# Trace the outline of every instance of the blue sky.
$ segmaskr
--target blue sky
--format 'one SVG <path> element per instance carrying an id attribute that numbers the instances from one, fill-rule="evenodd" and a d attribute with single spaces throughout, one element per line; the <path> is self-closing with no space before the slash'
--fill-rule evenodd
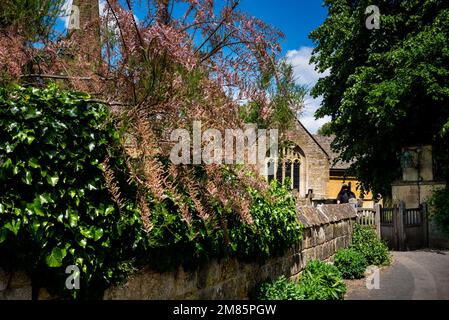
<path id="1" fill-rule="evenodd" d="M 314 85 L 320 76 L 309 63 L 310 56 L 313 49 L 313 43 L 308 37 L 311 31 L 318 27 L 325 20 L 327 13 L 327 9 L 322 6 L 322 0 L 241 0 L 240 9 L 249 13 L 278 28 L 285 34 L 286 38 L 282 44 L 283 49 L 283 53 L 294 68 L 297 82 L 310 88 Z M 315 120 L 314 113 L 321 103 L 321 99 L 314 99 L 307 95 L 305 101 L 305 108 L 301 114 L 300 119 L 307 129 L 313 133 L 323 124 L 331 119 L 327 118 Z"/>
<path id="2" fill-rule="evenodd" d="M 310 88 L 314 85 L 320 76 L 309 63 L 310 56 L 313 49 L 313 43 L 308 37 L 309 33 L 320 25 L 326 17 L 327 13 L 327 9 L 322 6 L 323 0 L 242 0 L 239 6 L 240 10 L 247 12 L 280 29 L 286 36 L 282 44 L 283 54 L 294 67 L 297 82 Z M 307 95 L 305 101 L 305 107 L 300 117 L 300 119 L 307 129 L 313 133 L 323 124 L 329 120 L 328 118 L 315 120 L 314 113 L 321 103 L 321 99 L 314 99 Z M 67 0 L 67 4 L 71 4 L 71 0 Z M 221 0 L 216 0 L 217 3 Z"/>
<path id="3" fill-rule="evenodd" d="M 283 44 L 284 54 L 289 50 L 298 49 L 303 46 L 313 46 L 312 41 L 308 39 L 308 34 L 322 23 L 326 17 L 327 10 L 321 6 L 323 0 L 280 0 L 276 1 L 270 0 L 241 0 L 240 8 L 244 11 L 248 12 L 268 23 L 277 27 L 286 34 L 286 38 Z"/>

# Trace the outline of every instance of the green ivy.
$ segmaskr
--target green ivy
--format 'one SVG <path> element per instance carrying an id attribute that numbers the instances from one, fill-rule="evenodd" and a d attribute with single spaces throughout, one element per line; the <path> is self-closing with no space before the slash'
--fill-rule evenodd
<path id="1" fill-rule="evenodd" d="M 7 259 L 2 259 L 2 264 L 8 264 L 10 268 L 19 266 L 31 273 L 35 286 L 46 285 L 52 287 L 57 294 L 65 291 L 65 268 L 70 265 L 77 265 L 82 273 L 81 282 L 82 292 L 88 295 L 95 295 L 87 289 L 95 287 L 94 283 L 107 283 L 121 277 L 120 262 L 133 257 L 128 254 L 142 239 L 140 214 L 131 202 L 120 214 L 111 200 L 104 183 L 102 162 L 119 142 L 119 135 L 109 118 L 107 109 L 99 104 L 87 102 L 89 97 L 85 94 L 61 91 L 54 84 L 44 89 L 16 87 L 11 90 L 0 89 L 0 253 Z M 73 291 L 75 297 L 79 291 Z"/>
<path id="2" fill-rule="evenodd" d="M 288 187 L 280 185 L 277 181 L 273 180 L 267 195 L 255 190 L 251 190 L 252 202 L 251 213 L 254 223 L 250 225 L 244 223 L 240 220 L 235 221 L 230 231 L 230 236 L 232 244 L 236 247 L 241 248 L 241 254 L 246 257 L 258 256 L 264 258 L 281 254 L 289 247 L 294 244 L 299 243 L 302 237 L 302 226 L 298 223 L 296 210 L 295 199 Z"/>

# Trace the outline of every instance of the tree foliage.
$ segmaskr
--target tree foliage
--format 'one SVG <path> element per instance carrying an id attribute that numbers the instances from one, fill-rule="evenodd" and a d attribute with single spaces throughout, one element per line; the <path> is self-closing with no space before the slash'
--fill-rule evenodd
<path id="1" fill-rule="evenodd" d="M 369 30 L 364 23 L 368 16 L 364 10 L 373 3 L 369 1 L 327 0 L 328 16 L 324 23 L 310 34 L 316 46 L 311 61 L 316 63 L 319 71 L 330 70 L 329 75 L 319 80 L 311 92 L 315 97 L 323 95 L 323 102 L 316 114 L 319 118 L 327 115 L 332 117 L 331 130 L 336 136 L 333 147 L 341 152 L 342 160 L 355 160 L 352 168 L 367 189 L 373 189 L 377 192 L 389 193 L 389 184 L 399 176 L 399 154 L 402 147 L 412 144 L 430 144 L 441 145 L 448 136 L 444 129 L 449 117 L 449 50 L 449 3 L 443 0 L 379 1 L 375 4 L 380 8 L 380 29 Z M 449 149 L 444 149 L 443 153 L 447 154 Z"/>
<path id="2" fill-rule="evenodd" d="M 318 129 L 317 134 L 324 136 L 328 136 L 332 135 L 331 127 L 331 123 L 329 122 L 328 122 L 324 124 Z"/>
<path id="3" fill-rule="evenodd" d="M 38 86 L 55 77 L 61 87 L 87 93 L 110 106 L 119 123 L 126 132 L 125 153 L 131 181 L 139 187 L 139 198 L 151 194 L 158 203 L 169 197 L 181 211 L 186 222 L 191 222 L 190 203 L 179 190 L 186 190 L 196 209 L 205 220 L 217 214 L 211 204 L 217 202 L 240 216 L 243 221 L 252 222 L 250 212 L 251 198 L 250 189 L 267 190 L 266 184 L 258 174 L 257 166 L 202 165 L 188 166 L 169 164 L 167 160 L 176 141 L 169 141 L 170 134 L 177 129 L 192 130 L 193 121 L 201 121 L 203 131 L 210 128 L 219 130 L 223 137 L 226 128 L 242 128 L 243 124 L 238 114 L 240 106 L 238 99 L 257 104 L 259 112 L 256 120 L 268 114 L 275 120 L 267 122 L 282 124 L 301 107 L 302 92 L 292 85 L 290 68 L 279 62 L 281 32 L 259 19 L 241 11 L 237 0 L 223 2 L 187 0 L 180 1 L 170 0 L 149 1 L 146 13 L 139 12 L 139 21 L 135 17 L 139 5 L 133 1 L 117 1 L 109 0 L 98 18 L 80 23 L 81 29 L 61 35 L 58 39 L 49 38 L 38 48 L 25 41 L 22 30 L 18 28 L 0 33 L 0 68 L 10 80 Z M 150 213 L 143 200 L 138 202 L 145 221 L 149 220 Z M 240 183 L 223 179 L 223 171 L 231 171 Z M 101 37 L 95 31 L 99 26 Z M 98 42 L 102 50 L 96 49 Z"/>

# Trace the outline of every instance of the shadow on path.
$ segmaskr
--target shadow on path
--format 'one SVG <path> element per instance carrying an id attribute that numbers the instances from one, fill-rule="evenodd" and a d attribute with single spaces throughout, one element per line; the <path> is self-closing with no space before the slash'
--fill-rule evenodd
<path id="1" fill-rule="evenodd" d="M 439 300 L 449 300 L 449 251 L 423 250 L 421 251 L 399 252 L 392 252 L 393 261 L 390 267 L 381 268 L 380 273 L 380 289 L 375 289 L 369 290 L 366 286 L 366 279 L 347 281 L 347 293 L 344 299 L 351 300 Z"/>

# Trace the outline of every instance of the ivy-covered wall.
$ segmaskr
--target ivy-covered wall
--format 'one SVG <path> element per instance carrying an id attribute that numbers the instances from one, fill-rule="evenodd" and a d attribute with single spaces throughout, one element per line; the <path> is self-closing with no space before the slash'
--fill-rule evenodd
<path id="1" fill-rule="evenodd" d="M 264 264 L 254 263 L 245 263 L 234 258 L 223 260 L 214 260 L 200 268 L 186 272 L 182 267 L 172 272 L 159 273 L 149 268 L 141 270 L 130 278 L 125 284 L 110 288 L 105 292 L 104 299 L 129 299 L 133 300 L 148 299 L 246 299 L 258 283 L 267 279 L 274 279 L 282 275 L 292 278 L 298 277 L 308 261 L 315 259 L 324 260 L 331 260 L 338 249 L 348 247 L 351 241 L 353 224 L 357 213 L 351 205 L 325 205 L 320 208 L 302 207 L 298 208 L 297 216 L 305 226 L 303 240 L 287 251 L 283 256 L 269 259 Z"/>
<path id="2" fill-rule="evenodd" d="M 243 262 L 236 258 L 213 260 L 193 270 L 187 270 L 180 266 L 174 271 L 161 273 L 149 267 L 142 269 L 128 279 L 124 284 L 110 287 L 104 294 L 103 299 L 245 299 L 259 282 L 283 275 L 293 278 L 298 276 L 308 261 L 314 259 L 331 260 L 338 249 L 348 247 L 351 241 L 352 229 L 356 213 L 350 205 L 325 205 L 319 209 L 307 207 L 298 207 L 298 216 L 305 226 L 304 235 L 302 241 L 287 251 L 283 256 L 269 259 L 262 263 Z M 0 270 L 0 299 L 31 299 L 32 284 L 23 272 L 8 273 Z M 54 299 L 45 288 L 33 288 L 38 294 L 38 299 Z"/>
<path id="3" fill-rule="evenodd" d="M 83 93 L 60 90 L 55 84 L 44 88 L 20 87 L 0 88 L 0 268 L 10 275 L 20 270 L 30 277 L 33 288 L 33 298 L 39 298 L 41 288 L 47 288 L 50 295 L 84 299 L 101 298 L 106 287 L 124 281 L 127 276 L 143 266 L 149 266 L 160 272 L 175 270 L 180 266 L 190 270 L 202 266 L 212 259 L 232 258 L 262 263 L 269 258 L 283 255 L 288 248 L 300 241 L 302 234 L 302 224 L 297 220 L 295 199 L 289 190 L 273 182 L 268 188 L 248 188 L 250 224 L 231 208 L 218 204 L 212 196 L 206 199 L 213 215 L 208 218 L 201 217 L 185 189 L 177 191 L 184 196 L 180 200 L 168 192 L 159 200 L 147 189 L 137 187 L 128 170 L 131 161 L 123 151 L 122 133 L 125 129 L 108 111 L 107 107 L 92 101 L 90 96 Z M 67 290 L 65 269 L 75 265 L 80 271 L 80 290 Z M 222 178 L 237 184 L 241 182 L 231 170 L 222 170 Z M 191 218 L 187 221 L 180 209 L 179 201 L 183 201 Z M 204 168 L 196 166 L 198 182 L 206 175 Z M 13 289 L 8 283 L 5 290 Z"/>

